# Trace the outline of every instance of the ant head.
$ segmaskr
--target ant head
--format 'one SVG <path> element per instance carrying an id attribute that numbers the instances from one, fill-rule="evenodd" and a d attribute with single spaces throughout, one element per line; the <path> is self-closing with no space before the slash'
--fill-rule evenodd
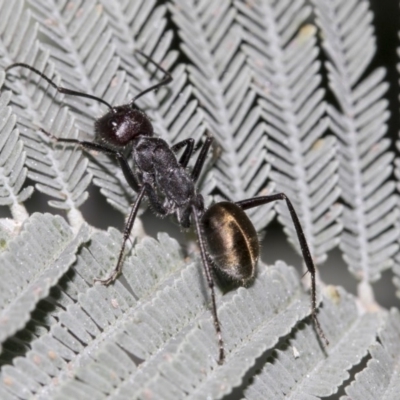
<path id="1" fill-rule="evenodd" d="M 153 136 L 153 128 L 151 122 L 144 112 L 143 112 L 129 104 L 120 106 L 113 107 L 102 117 L 95 121 L 95 125 L 96 137 L 105 142 L 117 146 L 124 146 L 137 137 L 142 136 Z"/>

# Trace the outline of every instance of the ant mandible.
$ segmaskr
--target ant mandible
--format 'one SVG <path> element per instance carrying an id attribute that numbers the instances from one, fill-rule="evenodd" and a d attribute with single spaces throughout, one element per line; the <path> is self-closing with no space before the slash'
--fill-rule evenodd
<path id="1" fill-rule="evenodd" d="M 200 175 L 213 140 L 211 136 L 207 136 L 201 148 L 191 173 L 186 169 L 194 150 L 194 139 L 188 138 L 170 147 L 163 139 L 154 136 L 153 127 L 149 118 L 134 102 L 142 96 L 171 82 L 173 78 L 171 74 L 142 52 L 137 52 L 164 74 L 164 78 L 158 83 L 144 90 L 134 97 L 130 103 L 119 106 L 112 106 L 102 99 L 92 95 L 58 86 L 49 78 L 37 69 L 24 63 L 16 63 L 9 66 L 6 71 L 19 67 L 28 69 L 40 76 L 59 92 L 69 95 L 92 99 L 105 105 L 110 109 L 105 115 L 95 121 L 96 142 L 83 141 L 75 139 L 58 138 L 42 129 L 40 130 L 58 142 L 81 145 L 86 150 L 96 150 L 115 157 L 118 162 L 129 185 L 137 194 L 124 228 L 123 239 L 116 266 L 107 278 L 94 280 L 106 285 L 112 283 L 121 272 L 122 268 L 126 244 L 133 226 L 141 201 L 145 196 L 158 216 L 175 215 L 180 226 L 188 229 L 193 222 L 197 234 L 204 271 L 211 294 L 211 308 L 219 346 L 218 364 L 222 364 L 225 358 L 224 345 L 216 306 L 212 268 L 234 281 L 244 285 L 254 278 L 259 255 L 259 244 L 256 230 L 244 210 L 280 200 L 285 201 L 294 224 L 304 260 L 311 277 L 311 314 L 319 336 L 328 344 L 327 340 L 317 318 L 316 289 L 316 271 L 302 227 L 292 204 L 284 193 L 250 198 L 236 202 L 220 201 L 205 209 L 203 196 L 196 191 L 195 185 Z M 130 167 L 124 150 L 131 145 L 134 170 Z M 182 147 L 184 151 L 178 161 L 175 153 Z"/>

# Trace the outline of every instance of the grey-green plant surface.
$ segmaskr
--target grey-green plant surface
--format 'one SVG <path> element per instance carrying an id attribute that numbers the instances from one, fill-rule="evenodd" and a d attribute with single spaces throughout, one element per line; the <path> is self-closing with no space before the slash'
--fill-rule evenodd
<path id="1" fill-rule="evenodd" d="M 388 292 L 400 288 L 399 215 L 398 181 L 400 170 L 386 126 L 389 117 L 385 68 L 370 68 L 377 49 L 373 18 L 368 1 L 358 0 L 169 0 L 73 0 L 0 0 L 0 203 L 7 217 L 0 219 L 0 399 L 321 399 L 397 399 L 400 391 L 400 318 L 398 308 L 385 309 L 376 302 L 372 285 L 389 268 L 396 275 Z M 58 84 L 106 99 L 109 104 L 123 104 L 163 77 L 134 50 L 148 54 L 173 74 L 172 83 L 139 99 L 139 105 L 150 116 L 156 133 L 171 144 L 190 137 L 199 142 L 209 130 L 217 142 L 198 187 L 208 203 L 224 198 L 234 201 L 279 192 L 287 193 L 298 213 L 314 259 L 320 269 L 334 248 L 339 249 L 350 273 L 358 280 L 357 296 L 318 278 L 319 321 L 330 344 L 324 347 L 311 320 L 310 296 L 304 285 L 310 277 L 300 279 L 301 265 L 294 268 L 279 260 L 271 266 L 259 261 L 257 279 L 246 288 L 236 288 L 226 292 L 216 287 L 218 310 L 226 352 L 225 364 L 217 365 L 218 345 L 210 309 L 210 298 L 197 247 L 190 240 L 180 245 L 165 232 L 153 238 L 145 233 L 139 217 L 131 236 L 132 248 L 127 251 L 122 274 L 111 286 L 94 284 L 94 279 L 106 276 L 115 265 L 123 236 L 117 229 L 100 230 L 87 223 L 81 209 L 93 184 L 110 205 L 125 215 L 136 197 L 113 158 L 57 143 L 38 130 L 42 128 L 56 136 L 94 140 L 93 121 L 107 110 L 100 102 L 60 94 L 38 76 L 20 68 L 4 71 L 11 63 L 24 62 L 44 72 Z M 290 242 L 300 252 L 297 236 L 284 203 L 255 208 L 248 213 L 261 236 L 276 214 Z M 31 195 L 47 202 L 48 213 L 35 212 L 29 202 Z"/>

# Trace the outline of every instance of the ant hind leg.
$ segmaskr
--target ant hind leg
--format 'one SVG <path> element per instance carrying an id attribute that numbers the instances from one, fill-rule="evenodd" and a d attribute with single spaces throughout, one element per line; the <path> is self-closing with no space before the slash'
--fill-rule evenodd
<path id="1" fill-rule="evenodd" d="M 236 204 L 244 210 L 260 206 L 272 202 L 281 200 L 285 201 L 292 219 L 300 245 L 304 261 L 311 276 L 311 315 L 319 335 L 326 345 L 330 344 L 321 326 L 317 317 L 316 286 L 316 269 L 310 252 L 309 247 L 302 228 L 297 214 L 289 198 L 283 193 L 279 193 L 273 195 L 256 197 L 236 202 Z"/>

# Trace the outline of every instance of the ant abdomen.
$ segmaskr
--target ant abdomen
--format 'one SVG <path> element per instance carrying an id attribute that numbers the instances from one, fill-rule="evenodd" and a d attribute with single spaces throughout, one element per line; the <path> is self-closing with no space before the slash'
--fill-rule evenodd
<path id="1" fill-rule="evenodd" d="M 105 140 L 108 144 L 112 144 L 116 146 L 124 146 L 137 137 L 142 136 L 153 136 L 153 128 L 151 122 L 145 113 L 128 104 L 126 105 L 114 107 L 95 122 L 95 130 L 97 139 L 101 140 Z"/>
<path id="2" fill-rule="evenodd" d="M 256 231 L 253 225 L 248 217 L 241 207 L 234 203 L 225 201 L 214 204 L 206 210 L 201 220 L 204 234 L 204 238 L 209 255 L 213 262 L 214 268 L 224 276 L 231 280 L 245 284 L 254 278 L 259 255 L 259 243 Z"/>

